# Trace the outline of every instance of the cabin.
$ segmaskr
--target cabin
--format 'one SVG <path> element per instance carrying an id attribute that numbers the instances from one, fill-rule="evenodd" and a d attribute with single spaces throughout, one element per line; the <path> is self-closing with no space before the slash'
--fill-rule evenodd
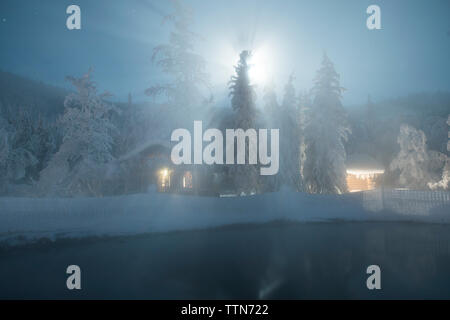
<path id="1" fill-rule="evenodd" d="M 147 168 L 151 173 L 152 179 L 148 183 L 155 183 L 157 187 L 157 191 L 163 193 L 173 193 L 189 195 L 203 195 L 207 196 L 216 195 L 212 186 L 212 180 L 211 171 L 208 166 L 198 165 L 174 165 L 170 158 L 170 148 L 163 146 L 156 148 L 152 146 L 141 152 L 141 155 L 147 163 Z"/>
<path id="2" fill-rule="evenodd" d="M 157 191 L 164 193 L 173 193 L 191 195 L 200 195 L 211 196 L 215 195 L 214 188 L 207 186 L 211 186 L 211 179 L 205 167 L 192 165 L 183 165 L 175 166 L 167 164 L 162 166 L 161 166 L 155 171 L 156 177 Z"/>
<path id="3" fill-rule="evenodd" d="M 156 140 L 152 141 L 140 146 L 119 160 L 121 165 L 129 167 L 136 174 L 125 183 L 130 186 L 126 188 L 130 192 L 140 192 L 148 189 L 150 185 L 155 185 L 158 192 L 165 193 L 172 193 L 188 195 L 207 196 L 218 196 L 229 188 L 229 183 L 226 178 L 226 174 L 219 168 L 213 166 L 189 164 L 175 165 L 172 162 L 170 157 L 171 151 L 170 145 L 166 143 Z"/>
<path id="4" fill-rule="evenodd" d="M 346 173 L 347 187 L 349 192 L 359 192 L 364 191 L 373 190 L 377 188 L 380 180 L 384 174 L 385 171 L 383 166 L 377 161 L 371 157 L 367 155 L 361 154 L 354 154 L 347 157 Z"/>

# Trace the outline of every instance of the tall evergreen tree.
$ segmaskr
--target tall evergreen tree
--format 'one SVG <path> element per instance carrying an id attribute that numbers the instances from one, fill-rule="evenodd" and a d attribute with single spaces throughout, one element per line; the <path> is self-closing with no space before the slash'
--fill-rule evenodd
<path id="1" fill-rule="evenodd" d="M 263 107 L 265 115 L 267 125 L 271 128 L 279 128 L 279 123 L 278 125 L 277 120 L 280 110 L 280 108 L 275 88 L 275 84 L 271 80 L 264 88 L 264 93 L 263 97 L 264 107 Z"/>
<path id="2" fill-rule="evenodd" d="M 254 87 L 250 84 L 249 75 L 249 66 L 248 61 L 251 56 L 251 52 L 247 51 L 243 51 L 240 55 L 240 59 L 235 69 L 236 74 L 230 80 L 229 85 L 231 100 L 231 104 L 234 111 L 234 125 L 236 129 L 241 129 L 245 130 L 252 129 L 256 129 L 256 122 L 257 112 L 255 103 L 256 95 Z M 246 153 L 245 155 L 246 165 L 234 165 L 230 170 L 236 189 L 239 194 L 243 193 L 248 194 L 258 191 L 258 186 L 259 174 L 257 166 L 249 164 L 249 148 L 251 147 L 247 139 L 245 144 Z"/>
<path id="3" fill-rule="evenodd" d="M 300 173 L 302 178 L 304 176 L 303 171 L 306 159 L 306 149 L 305 136 L 305 132 L 307 121 L 307 113 L 311 105 L 311 96 L 310 92 L 306 91 L 299 94 L 298 101 L 298 112 L 299 134 L 299 159 Z M 305 187 L 302 182 L 301 191 L 305 191 Z"/>
<path id="4" fill-rule="evenodd" d="M 207 106 L 207 99 L 205 99 L 205 93 L 209 88 L 209 77 L 206 71 L 206 63 L 202 56 L 195 52 L 194 45 L 200 37 L 191 30 L 193 22 L 193 15 L 192 11 L 178 0 L 170 0 L 174 8 L 174 13 L 165 17 L 164 22 L 170 22 L 173 27 L 168 44 L 160 44 L 154 48 L 152 60 L 171 79 L 169 83 L 155 85 L 146 90 L 146 94 L 153 97 L 162 96 L 166 98 L 166 111 L 171 123 L 177 127 L 188 122 L 194 121 L 197 115 L 202 113 L 202 107 Z"/>
<path id="5" fill-rule="evenodd" d="M 19 109 L 17 115 L 9 119 L 9 120 L 12 125 L 12 134 L 10 137 L 10 151 L 9 158 L 10 162 L 8 166 L 8 175 L 10 180 L 19 183 L 25 183 L 30 182 L 33 169 L 38 165 L 39 161 L 33 150 L 34 146 L 32 140 L 34 128 L 34 120 L 28 110 L 24 109 Z"/>
<path id="6" fill-rule="evenodd" d="M 400 151 L 390 164 L 389 169 L 394 172 L 398 172 L 399 174 L 398 182 L 400 186 L 415 189 L 425 189 L 432 186 L 434 182 L 438 180 L 439 177 L 431 169 L 432 160 L 437 156 L 443 156 L 445 162 L 446 156 L 437 152 L 430 152 L 427 148 L 426 137 L 423 131 L 416 129 L 409 125 L 404 125 L 401 126 L 399 135 L 397 141 L 400 147 Z"/>
<path id="7" fill-rule="evenodd" d="M 8 169 L 5 174 L 4 178 L 10 182 L 30 184 L 39 179 L 39 171 L 46 165 L 50 155 L 54 152 L 51 133 L 48 125 L 43 121 L 41 116 L 33 116 L 28 109 L 23 108 L 13 112 L 6 112 L 6 120 L 0 122 L 0 126 L 2 126 L 5 132 L 2 143 L 7 149 L 7 157 L 3 156 L 3 163 Z"/>
<path id="8" fill-rule="evenodd" d="M 318 71 L 313 89 L 314 99 L 311 107 L 307 113 L 307 122 L 305 130 L 306 159 L 303 171 L 304 179 L 304 183 L 307 191 L 313 193 L 342 193 L 347 190 L 346 181 L 346 153 L 344 145 L 351 131 L 348 125 L 346 114 L 341 102 L 343 89 L 340 85 L 340 78 L 328 56 L 324 54 L 321 67 Z"/>
<path id="9" fill-rule="evenodd" d="M 279 105 L 274 82 L 272 81 L 265 86 L 264 91 L 263 100 L 264 104 L 263 108 L 265 117 L 265 127 L 272 129 L 280 129 L 280 117 L 279 119 L 280 111 L 280 105 Z M 266 192 L 278 191 L 281 183 L 280 174 L 275 175 L 271 176 L 260 177 L 261 184 Z M 272 141 L 268 140 L 268 150 L 270 150 Z"/>
<path id="10" fill-rule="evenodd" d="M 298 103 L 293 82 L 295 77 L 291 74 L 284 90 L 283 102 L 281 107 L 281 111 L 279 115 L 280 121 L 280 173 L 282 183 L 296 190 L 300 190 L 301 186 L 300 165 L 299 161 L 300 155 L 300 146 L 298 114 Z"/>
<path id="11" fill-rule="evenodd" d="M 62 143 L 57 153 L 53 156 L 48 165 L 42 172 L 41 176 L 40 187 L 43 193 L 53 192 L 66 195 L 89 195 L 97 196 L 103 194 L 102 183 L 107 171 L 107 165 L 115 159 L 112 154 L 113 140 L 112 133 L 116 130 L 111 120 L 112 112 L 116 110 L 114 106 L 104 101 L 109 94 L 98 94 L 96 86 L 91 77 L 90 71 L 81 78 L 66 77 L 76 89 L 76 92 L 68 95 L 64 103 L 65 107 L 65 112 L 58 122 L 63 135 Z"/>

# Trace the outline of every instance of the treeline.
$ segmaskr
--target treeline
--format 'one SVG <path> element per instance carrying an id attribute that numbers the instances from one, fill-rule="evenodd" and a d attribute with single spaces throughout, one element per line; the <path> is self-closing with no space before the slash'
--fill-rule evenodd
<path id="1" fill-rule="evenodd" d="M 313 193 L 346 193 L 346 159 L 348 154 L 366 153 L 384 164 L 386 173 L 381 183 L 387 186 L 420 189 L 447 189 L 449 177 L 448 136 L 448 115 L 450 111 L 450 94 L 416 95 L 391 101 L 375 103 L 369 98 L 365 106 L 347 109 L 342 106 L 342 88 L 339 75 L 330 59 L 325 53 L 310 90 L 296 91 L 294 74 L 286 80 L 281 100 L 277 97 L 276 84 L 272 83 L 265 87 L 261 105 L 257 105 L 256 90 L 249 77 L 251 51 L 243 51 L 229 83 L 230 100 L 227 106 L 217 105 L 211 93 L 205 59 L 193 49 L 197 36 L 191 29 L 192 13 L 175 1 L 174 13 L 170 17 L 172 29 L 168 43 L 155 47 L 152 62 L 158 66 L 170 81 L 152 86 L 145 93 L 159 103 L 134 104 L 130 96 L 128 103 L 112 104 L 106 93 L 99 93 L 90 71 L 79 77 L 66 77 L 73 89 L 70 93 L 7 74 L 9 90 L 2 90 L 0 97 L 0 194 L 35 196 L 105 196 L 145 191 L 152 178 L 152 168 L 147 159 L 137 156 L 123 158 L 141 145 L 153 141 L 170 141 L 170 133 L 176 128 L 189 128 L 195 120 L 202 120 L 215 128 L 280 128 L 280 169 L 276 176 L 260 177 L 257 165 L 205 167 L 220 186 L 239 194 L 248 194 L 277 191 L 284 185 L 297 191 Z"/>

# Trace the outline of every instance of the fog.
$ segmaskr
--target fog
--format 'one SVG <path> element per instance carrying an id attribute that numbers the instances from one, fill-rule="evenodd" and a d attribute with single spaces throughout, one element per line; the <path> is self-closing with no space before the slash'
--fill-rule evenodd
<path id="1" fill-rule="evenodd" d="M 0 13 L 0 298 L 290 298 L 448 298 L 450 175 L 450 62 L 450 1 L 327 0 L 309 1 L 287 0 L 131 0 L 127 1 L 87 0 L 1 0 Z M 74 294 L 64 272 L 69 264 L 83 268 L 83 291 Z M 368 266 L 383 268 L 383 291 L 370 291 L 381 287 L 366 282 Z"/>
<path id="2" fill-rule="evenodd" d="M 299 1 L 295 0 L 273 1 L 238 0 L 220 1 L 187 0 L 194 13 L 194 29 L 203 39 L 197 43 L 197 51 L 207 60 L 213 92 L 219 100 L 227 95 L 225 85 L 231 76 L 240 51 L 244 49 L 265 50 L 267 78 L 276 80 L 278 91 L 294 71 L 298 90 L 308 90 L 321 60 L 322 52 L 326 51 L 332 59 L 341 78 L 341 83 L 347 90 L 344 94 L 344 105 L 364 103 L 369 93 L 376 100 L 425 91 L 449 90 L 450 84 L 447 80 L 450 69 L 448 59 L 450 48 L 450 27 L 447 16 L 450 6 L 449 1 L 363 1 L 355 0 L 339 1 Z M 171 12 L 169 1 L 132 1 L 122 2 L 77 0 L 82 12 L 82 30 L 70 31 L 65 27 L 67 1 L 41 1 L 37 2 L 4 0 L 0 5 L 0 37 L 3 41 L 0 56 L 0 69 L 16 73 L 59 86 L 66 85 L 63 80 L 66 75 L 77 74 L 91 66 L 95 68 L 97 80 L 101 87 L 114 93 L 115 99 L 124 101 L 130 91 L 136 99 L 145 100 L 144 90 L 161 79 L 161 70 L 151 63 L 152 47 L 166 41 L 170 29 L 162 23 L 164 15 Z M 381 7 L 382 29 L 369 31 L 366 27 L 366 9 L 372 3 Z"/>

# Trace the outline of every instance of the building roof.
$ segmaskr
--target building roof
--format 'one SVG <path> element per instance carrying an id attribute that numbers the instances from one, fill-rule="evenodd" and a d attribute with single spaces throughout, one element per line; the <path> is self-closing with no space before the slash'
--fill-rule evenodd
<path id="1" fill-rule="evenodd" d="M 124 161 L 140 155 L 148 155 L 154 153 L 167 153 L 168 156 L 170 156 L 170 143 L 167 143 L 167 141 L 163 141 L 160 139 L 154 139 L 152 140 L 146 141 L 146 142 L 140 145 L 130 152 L 120 158 L 119 161 Z"/>

